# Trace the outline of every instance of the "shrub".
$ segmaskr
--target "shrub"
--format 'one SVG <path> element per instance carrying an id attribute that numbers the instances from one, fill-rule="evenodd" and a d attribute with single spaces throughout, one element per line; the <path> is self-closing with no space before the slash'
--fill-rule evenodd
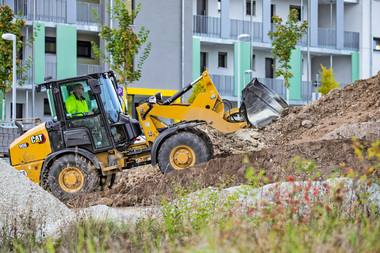
<path id="1" fill-rule="evenodd" d="M 188 101 L 189 104 L 192 104 L 195 99 L 199 93 L 207 92 L 206 91 L 206 89 L 204 83 L 201 81 L 197 83 L 193 88 L 192 93 L 189 98 Z"/>
<path id="2" fill-rule="evenodd" d="M 329 93 L 331 89 L 338 88 L 339 84 L 339 83 L 336 82 L 334 78 L 335 74 L 333 74 L 333 72 L 332 68 L 328 69 L 321 64 L 322 71 L 320 72 L 321 78 L 318 80 L 321 81 L 321 87 L 319 88 L 319 92 L 323 94 L 321 95 L 325 95 Z"/>

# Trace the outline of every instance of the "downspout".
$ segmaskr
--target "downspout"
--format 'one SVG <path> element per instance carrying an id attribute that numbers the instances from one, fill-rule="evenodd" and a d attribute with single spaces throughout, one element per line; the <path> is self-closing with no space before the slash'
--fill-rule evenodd
<path id="1" fill-rule="evenodd" d="M 308 85 L 313 85 L 311 84 L 310 75 L 311 70 L 310 55 L 310 0 L 308 0 L 308 8 L 307 6 L 308 14 L 307 18 L 308 20 L 308 25 L 307 42 L 307 81 Z"/>
<path id="2" fill-rule="evenodd" d="M 182 9 L 181 26 L 181 81 L 182 87 L 183 89 L 185 84 L 184 82 L 185 68 L 184 64 L 185 58 L 184 50 L 185 52 L 184 44 L 185 36 L 184 32 L 185 16 L 185 0 L 182 0 Z"/>
<path id="3" fill-rule="evenodd" d="M 29 118 L 29 104 L 28 89 L 26 89 L 26 113 L 25 118 Z M 30 27 L 26 26 L 26 39 L 28 39 L 29 35 L 29 28 Z M 25 50 L 25 54 L 27 57 L 28 53 L 28 47 L 26 47 Z M 33 93 L 33 89 L 32 87 L 32 91 Z"/>
<path id="4" fill-rule="evenodd" d="M 253 25 L 252 21 L 253 9 L 253 0 L 251 0 L 250 3 L 251 8 L 250 13 L 250 29 L 251 27 L 250 32 L 251 32 L 250 47 L 250 51 L 251 65 L 251 69 L 252 71 L 250 73 L 250 81 L 251 81 L 253 77 L 253 72 L 252 74 L 253 68 Z"/>
<path id="5" fill-rule="evenodd" d="M 373 76 L 373 65 L 372 67 L 373 61 L 373 30 L 372 32 L 373 27 L 372 14 L 373 0 L 370 0 L 370 77 Z"/>
<path id="6" fill-rule="evenodd" d="M 36 117 L 35 116 L 35 64 L 33 61 L 32 68 L 32 118 Z M 32 25 L 33 33 L 34 35 L 35 17 L 36 8 L 35 4 L 35 0 L 33 0 L 33 20 Z M 32 52 L 32 58 L 34 62 L 35 58 L 34 60 L 35 55 L 35 48 L 34 50 L 35 45 L 33 43 Z"/>

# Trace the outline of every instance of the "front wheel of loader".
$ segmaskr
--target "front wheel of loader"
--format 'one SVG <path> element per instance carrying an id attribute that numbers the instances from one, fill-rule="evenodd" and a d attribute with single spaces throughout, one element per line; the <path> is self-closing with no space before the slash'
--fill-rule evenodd
<path id="1" fill-rule="evenodd" d="M 65 200 L 71 199 L 79 195 L 91 192 L 97 187 L 99 186 L 99 175 L 94 167 L 88 160 L 81 156 L 70 154 L 58 158 L 53 164 L 49 172 L 48 182 L 48 186 L 53 195 L 62 201 Z"/>
<path id="2" fill-rule="evenodd" d="M 209 154 L 206 143 L 198 136 L 196 134 L 189 132 L 181 132 L 170 137 L 166 140 L 164 142 L 159 150 L 158 157 L 158 162 L 161 172 L 165 174 L 174 170 L 178 170 L 182 169 L 201 163 L 208 161 L 209 157 L 208 153 Z"/>

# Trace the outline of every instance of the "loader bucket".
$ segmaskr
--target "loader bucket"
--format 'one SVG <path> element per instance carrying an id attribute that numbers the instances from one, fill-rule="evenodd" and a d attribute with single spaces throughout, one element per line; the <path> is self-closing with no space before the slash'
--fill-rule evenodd
<path id="1" fill-rule="evenodd" d="M 289 107 L 287 103 L 274 91 L 258 81 L 256 77 L 242 90 L 242 104 L 239 110 L 240 114 L 244 119 L 246 121 L 257 128 L 262 128 L 269 124 L 274 120 L 276 120 L 280 117 L 286 115 Z"/>

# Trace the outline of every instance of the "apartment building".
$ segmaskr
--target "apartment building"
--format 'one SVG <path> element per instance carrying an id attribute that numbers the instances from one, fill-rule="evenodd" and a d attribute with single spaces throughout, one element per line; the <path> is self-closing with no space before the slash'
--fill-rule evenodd
<path id="1" fill-rule="evenodd" d="M 369 0 L 193 0 L 127 0 L 128 8 L 135 8 L 138 3 L 142 4 L 141 11 L 136 20 L 134 26 L 137 30 L 144 25 L 150 31 L 149 40 L 152 44 L 152 50 L 142 69 L 142 79 L 128 86 L 128 100 L 130 107 L 130 114 L 134 114 L 133 107 L 154 93 L 161 90 L 166 97 L 173 94 L 197 77 L 207 68 L 221 96 L 237 105 L 238 87 L 243 88 L 252 77 L 257 77 L 263 83 L 277 91 L 282 97 L 286 98 L 286 91 L 283 86 L 283 78 L 274 78 L 272 65 L 276 65 L 271 52 L 271 40 L 267 34 L 273 28 L 271 17 L 275 14 L 286 19 L 290 9 L 298 9 L 300 20 L 309 20 L 309 31 L 298 44 L 292 55 L 291 63 L 293 76 L 289 93 L 290 104 L 295 105 L 305 104 L 311 101 L 321 64 L 334 70 L 336 80 L 343 86 L 358 79 L 367 78 L 377 73 L 380 68 L 380 31 L 374 24 L 379 24 L 380 16 L 375 14 L 380 8 L 380 1 Z M 92 14 L 93 7 L 100 15 L 101 23 L 111 24 L 105 8 L 107 3 L 112 4 L 111 0 L 2 0 L 2 4 L 6 4 L 18 11 L 22 11 L 27 24 L 24 34 L 28 38 L 32 33 L 32 27 L 41 24 L 33 49 L 24 49 L 24 56 L 32 55 L 34 60 L 34 71 L 29 72 L 27 84 L 17 89 L 17 118 L 41 117 L 43 121 L 49 119 L 49 109 L 45 93 L 32 94 L 33 84 L 41 83 L 47 75 L 57 79 L 108 70 L 108 66 L 97 59 L 91 49 L 91 40 L 104 47 L 104 42 L 98 38 L 99 27 Z M 11 116 L 11 91 L 7 94 L 6 115 Z"/>
<path id="2" fill-rule="evenodd" d="M 208 68 L 221 94 L 236 101 L 238 78 L 242 87 L 249 82 L 251 75 L 275 90 L 283 97 L 286 98 L 286 91 L 283 86 L 282 76 L 276 79 L 273 75 L 274 70 L 271 65 L 276 65 L 271 52 L 271 40 L 267 34 L 273 27 L 271 17 L 275 14 L 283 18 L 285 22 L 290 9 L 296 9 L 299 13 L 299 20 L 307 20 L 309 24 L 308 34 L 304 36 L 292 54 L 291 65 L 294 76 L 291 81 L 289 96 L 291 105 L 306 104 L 312 100 L 312 93 L 319 78 L 318 75 L 321 70 L 321 64 L 328 68 L 332 67 L 335 74 L 335 79 L 343 86 L 360 78 L 367 78 L 377 73 L 379 69 L 380 31 L 372 24 L 377 24 L 380 15 L 373 15 L 380 6 L 380 1 L 364 0 L 271 0 L 194 0 L 193 5 L 193 57 L 194 63 L 193 72 L 195 77 L 203 69 Z M 240 59 L 240 70 L 237 63 Z"/>
<path id="3" fill-rule="evenodd" d="M 117 25 L 111 22 L 106 9 L 107 4 L 113 5 L 113 1 L 107 0 L 2 0 L 1 3 L 9 6 L 17 13 L 22 11 L 22 17 L 26 22 L 26 28 L 22 31 L 26 38 L 30 38 L 33 32 L 33 27 L 40 27 L 33 48 L 23 48 L 24 61 L 29 55 L 33 57 L 34 68 L 26 74 L 27 79 L 26 84 L 21 87 L 17 87 L 16 106 L 16 118 L 23 118 L 38 117 L 45 121 L 50 119 L 50 110 L 46 93 L 33 93 L 34 84 L 44 83 L 44 78 L 50 77 L 54 80 L 103 71 L 109 71 L 109 65 L 100 62 L 92 50 L 91 41 L 95 42 L 103 48 L 105 43 L 99 39 L 98 35 L 100 28 L 92 13 L 92 9 L 96 10 L 99 15 L 101 25 L 105 23 L 112 27 Z M 191 1 L 168 0 L 164 1 L 146 0 L 139 1 L 126 0 L 127 8 L 135 9 L 138 3 L 142 3 L 141 10 L 136 19 L 134 26 L 137 32 L 143 26 L 150 31 L 148 41 L 152 43 L 151 53 L 142 68 L 142 79 L 128 86 L 128 97 L 130 114 L 134 114 L 133 107 L 143 100 L 161 90 L 165 98 L 174 94 L 186 84 L 192 81 L 192 22 L 181 22 L 187 20 L 192 20 L 192 9 Z M 12 92 L 7 92 L 5 114 L 8 119 L 11 115 Z"/>

